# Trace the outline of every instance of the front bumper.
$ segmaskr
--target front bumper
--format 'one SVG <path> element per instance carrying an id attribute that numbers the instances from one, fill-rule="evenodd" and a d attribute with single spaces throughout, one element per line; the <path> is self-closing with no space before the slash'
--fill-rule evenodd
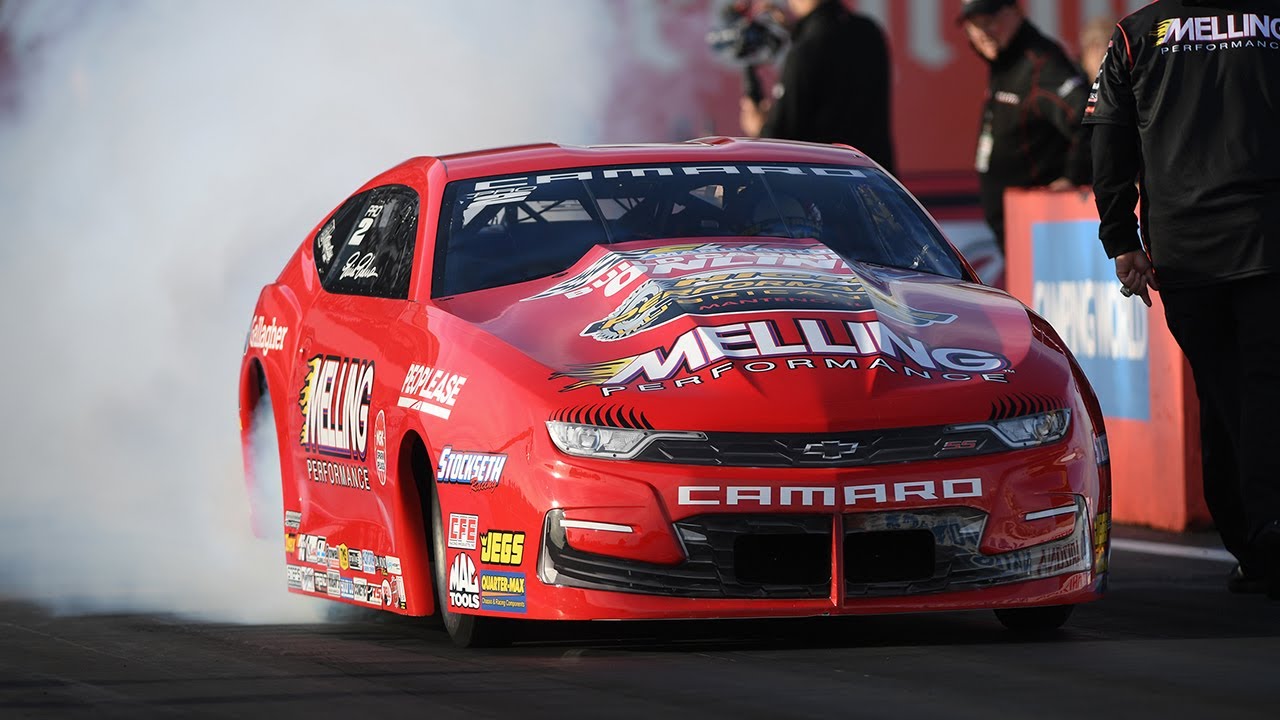
<path id="1" fill-rule="evenodd" d="M 585 552 L 569 545 L 559 524 L 564 513 L 553 510 L 546 516 L 538 572 L 540 579 L 548 585 L 673 597 L 794 600 L 826 598 L 844 602 L 864 598 L 911 597 L 984 588 L 1093 571 L 1095 551 L 1087 508 L 1082 498 L 1077 498 L 1073 530 L 1063 538 L 1000 554 L 985 554 L 979 548 L 988 514 L 975 508 L 962 507 L 846 514 L 707 514 L 684 519 L 674 524 L 687 560 L 673 565 L 661 565 Z"/>

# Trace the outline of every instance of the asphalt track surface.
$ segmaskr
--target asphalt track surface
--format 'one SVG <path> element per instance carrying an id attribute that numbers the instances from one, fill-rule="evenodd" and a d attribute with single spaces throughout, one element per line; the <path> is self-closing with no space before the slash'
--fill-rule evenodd
<path id="1" fill-rule="evenodd" d="M 539 626 L 507 650 L 463 650 L 453 647 L 443 631 L 429 621 L 356 610 L 325 624 L 281 626 L 220 625 L 152 615 L 57 617 L 22 601 L 0 599 L 0 718 L 276 717 L 521 719 L 526 718 L 984 718 L 1280 718 L 1280 602 L 1225 592 L 1226 565 L 1219 560 L 1167 557 L 1121 550 L 1113 553 L 1111 594 L 1102 602 L 1080 607 L 1064 631 L 1033 640 L 1012 636 L 987 612 L 819 620 L 698 623 L 606 623 Z M 1188 539 L 1121 530 L 1120 537 L 1183 541 Z"/>

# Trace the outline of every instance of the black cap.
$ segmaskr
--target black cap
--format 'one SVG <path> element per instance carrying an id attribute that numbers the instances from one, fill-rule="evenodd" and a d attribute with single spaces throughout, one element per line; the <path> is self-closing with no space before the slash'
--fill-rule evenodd
<path id="1" fill-rule="evenodd" d="M 1004 7 L 1011 6 L 1016 4 L 1016 0 L 965 0 L 958 20 L 964 20 L 974 15 L 994 13 Z"/>

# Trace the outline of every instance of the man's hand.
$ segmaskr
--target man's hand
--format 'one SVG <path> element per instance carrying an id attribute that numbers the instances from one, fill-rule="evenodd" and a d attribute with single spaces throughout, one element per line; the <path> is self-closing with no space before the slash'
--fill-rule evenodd
<path id="1" fill-rule="evenodd" d="M 1114 258 L 1116 271 L 1116 275 L 1124 287 L 1128 289 L 1131 293 L 1139 296 L 1148 307 L 1152 305 L 1149 294 L 1149 290 L 1159 290 L 1151 262 L 1143 250 L 1136 250 L 1119 255 Z"/>
<path id="2" fill-rule="evenodd" d="M 765 121 L 765 108 L 746 97 L 740 99 L 740 124 L 744 136 L 753 137 L 759 137 Z"/>

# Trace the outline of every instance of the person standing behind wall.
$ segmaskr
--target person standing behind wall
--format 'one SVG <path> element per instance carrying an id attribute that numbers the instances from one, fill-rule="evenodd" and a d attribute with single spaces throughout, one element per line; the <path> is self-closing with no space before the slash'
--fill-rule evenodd
<path id="1" fill-rule="evenodd" d="M 1044 187 L 1060 190 L 1090 183 L 1088 136 L 1081 124 L 1090 85 L 1076 65 L 1058 44 L 1041 33 L 1028 21 L 1015 0 L 966 0 L 959 18 L 975 51 L 989 63 L 989 84 L 978 141 L 975 165 L 980 177 L 980 195 L 985 217 L 1003 254 L 1005 249 L 1004 192 L 1009 187 Z"/>
<path id="2" fill-rule="evenodd" d="M 859 149 L 892 173 L 896 167 L 890 125 L 891 112 L 890 61 L 886 36 L 871 18 L 850 12 L 839 0 L 789 0 L 790 10 L 796 19 L 791 41 L 772 100 L 758 104 L 746 97 L 741 99 L 740 122 L 746 135 L 826 143 L 844 143 Z"/>
<path id="3" fill-rule="evenodd" d="M 1273 448 L 1280 428 L 1280 335 L 1274 315 L 1280 304 L 1280 21 L 1275 0 L 1158 0 L 1124 19 L 1116 27 L 1084 119 L 1093 126 L 1094 189 L 1100 220 L 1099 235 L 1108 257 L 1114 258 L 1122 294 L 1137 295 L 1150 306 L 1149 290 L 1160 291 L 1169 327 L 1190 363 L 1201 408 L 1201 440 L 1205 499 L 1226 548 L 1241 562 L 1227 582 L 1233 592 L 1263 591 L 1280 601 L 1280 454 Z M 1134 211 L 1141 195 L 1143 214 L 1141 226 L 1151 256 L 1142 245 Z"/>

